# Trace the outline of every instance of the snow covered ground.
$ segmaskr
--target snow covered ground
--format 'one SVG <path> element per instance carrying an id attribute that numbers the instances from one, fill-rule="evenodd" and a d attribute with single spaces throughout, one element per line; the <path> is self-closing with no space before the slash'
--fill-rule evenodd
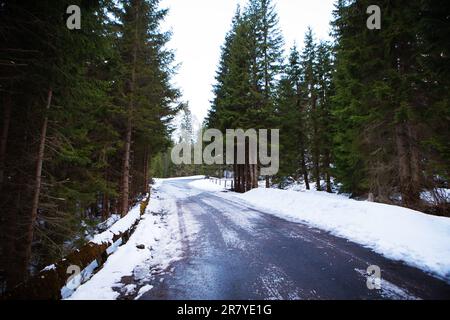
<path id="1" fill-rule="evenodd" d="M 140 217 L 140 204 L 137 204 L 128 212 L 126 216 L 117 221 L 107 230 L 101 233 L 94 236 L 90 241 L 91 242 L 99 244 L 107 242 L 109 243 L 113 241 L 113 236 L 129 229 Z"/>
<path id="2" fill-rule="evenodd" d="M 93 299 L 108 300 L 116 299 L 122 295 L 136 295 L 136 297 L 152 288 L 148 282 L 152 280 L 152 273 L 166 269 L 172 262 L 181 258 L 182 250 L 182 241 L 180 231 L 175 199 L 171 193 L 166 190 L 161 180 L 157 180 L 152 192 L 150 203 L 137 228 L 126 244 L 117 248 L 116 252 L 109 257 L 101 270 L 88 281 L 79 287 L 68 299 L 76 300 L 80 299 L 87 300 Z M 126 219 L 118 225 L 113 225 L 113 228 L 121 228 L 123 224 L 128 224 L 134 217 L 135 209 L 139 213 L 138 207 L 133 209 L 127 214 L 131 217 Z M 101 234 L 95 240 L 100 242 L 108 239 L 108 234 Z M 184 217 L 186 223 L 191 223 L 191 233 L 196 231 L 192 226 L 193 222 L 188 217 Z M 134 279 L 128 284 L 124 284 L 123 277 L 130 277 Z"/>
<path id="3" fill-rule="evenodd" d="M 230 188 L 231 186 L 231 180 L 227 180 L 223 179 L 219 180 L 201 179 L 197 180 L 195 180 L 189 183 L 190 186 L 201 190 L 208 191 L 222 191 L 226 190 L 225 187 L 225 182 L 226 180 L 227 187 Z"/>
<path id="4" fill-rule="evenodd" d="M 408 264 L 422 269 L 450 282 L 450 218 L 433 216 L 402 207 L 350 199 L 346 196 L 314 191 L 298 191 L 258 188 L 244 194 L 218 193 L 220 196 L 237 199 L 267 212 L 294 222 L 301 222 L 330 232 L 335 235 L 345 238 L 369 248 L 391 259 L 403 261 Z M 207 180 L 191 182 L 191 186 L 198 186 L 201 190 L 221 191 L 216 185 Z"/>
<path id="5" fill-rule="evenodd" d="M 244 207 L 252 207 L 264 212 L 275 215 L 290 221 L 302 223 L 328 231 L 333 234 L 365 246 L 391 259 L 403 261 L 408 264 L 422 269 L 440 278 L 450 281 L 450 219 L 427 215 L 420 212 L 400 207 L 364 201 L 356 201 L 342 195 L 299 189 L 284 190 L 259 188 L 243 194 L 237 194 L 225 191 L 223 180 L 220 185 L 202 176 L 180 178 L 183 179 L 196 179 L 184 185 L 170 182 L 176 179 L 157 179 L 152 191 L 150 203 L 137 228 L 127 243 L 121 246 L 113 246 L 115 251 L 108 259 L 101 270 L 88 281 L 79 287 L 68 299 L 115 299 L 126 296 L 137 298 L 153 288 L 152 281 L 163 274 L 173 262 L 182 258 L 184 237 L 193 240 L 199 231 L 196 220 L 189 212 L 182 211 L 183 228 L 181 224 L 176 201 L 208 191 L 239 204 Z M 139 207 L 135 207 L 129 213 L 126 219 L 119 220 L 108 230 L 94 237 L 95 242 L 110 241 L 112 231 L 119 231 L 133 223 L 139 215 Z"/>

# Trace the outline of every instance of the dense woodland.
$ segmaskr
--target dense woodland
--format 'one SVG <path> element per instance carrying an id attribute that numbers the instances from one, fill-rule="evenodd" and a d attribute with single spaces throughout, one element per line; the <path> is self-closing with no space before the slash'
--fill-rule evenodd
<path id="1" fill-rule="evenodd" d="M 159 0 L 29 1 L 0 0 L 0 209 L 0 269 L 1 291 L 15 286 L 37 270 L 61 257 L 84 241 L 89 226 L 108 219 L 111 214 L 125 215 L 131 205 L 146 193 L 152 176 L 162 177 L 198 174 L 215 175 L 227 167 L 212 166 L 174 165 L 169 160 L 174 117 L 180 113 L 182 130 L 188 134 L 175 139 L 195 144 L 195 135 L 188 103 L 180 103 L 180 92 L 170 84 L 175 71 L 174 54 L 165 47 L 171 34 L 159 28 L 168 11 L 159 7 Z M 368 30 L 366 9 L 374 1 L 358 0 L 337 0 L 332 23 L 332 41 L 320 41 L 309 28 L 303 44 L 294 44 L 289 52 L 282 51 L 285 46 L 274 0 L 249 0 L 246 6 L 237 10 L 224 42 L 213 89 L 214 97 L 204 128 L 231 129 L 280 128 L 280 171 L 276 176 L 266 177 L 265 185 L 283 188 L 295 182 L 326 192 L 345 192 L 354 197 L 368 197 L 376 201 L 397 204 L 441 215 L 449 215 L 447 201 L 440 191 L 449 187 L 450 171 L 450 58 L 450 3 L 444 0 L 376 1 L 382 11 L 382 30 Z M 234 190 L 242 192 L 258 187 L 259 165 L 242 164 L 229 167 L 235 173 Z M 68 4 L 78 4 L 82 12 L 82 30 L 69 30 L 66 26 Z M 425 190 L 432 196 L 432 203 L 420 199 Z"/>
<path id="2" fill-rule="evenodd" d="M 280 128 L 280 172 L 269 182 L 282 188 L 293 183 L 303 183 L 307 189 L 313 188 L 330 192 L 335 190 L 348 193 L 355 197 L 368 197 L 378 202 L 393 203 L 434 213 L 449 215 L 447 200 L 442 190 L 449 187 L 450 117 L 449 59 L 450 11 L 449 1 L 375 1 L 382 11 L 381 30 L 370 30 L 365 26 L 369 16 L 366 11 L 373 1 L 337 0 L 332 23 L 332 42 L 316 40 L 312 29 L 308 29 L 301 51 L 296 44 L 287 54 L 282 52 L 283 39 L 279 28 L 275 0 L 250 0 L 244 10 L 238 9 L 224 43 L 214 89 L 215 96 L 206 123 L 209 128 Z M 255 168 L 250 165 L 234 166 L 236 191 L 244 192 L 257 186 L 253 180 Z M 422 201 L 421 194 L 425 190 L 431 195 L 432 203 Z"/>
<path id="3" fill-rule="evenodd" d="M 138 198 L 149 191 L 149 164 L 153 156 L 170 145 L 171 120 L 177 112 L 178 91 L 170 83 L 174 70 L 174 55 L 164 47 L 171 35 L 158 27 L 168 11 L 159 8 L 159 0 L 109 1 L 64 1 L 58 0 L 28 1 L 0 0 L 0 49 L 1 151 L 0 157 L 1 259 L 0 273 L 6 281 L 2 285 L 11 288 L 39 268 L 58 259 L 82 242 L 88 225 L 107 219 L 113 213 L 124 215 Z M 82 13 L 81 30 L 69 30 L 66 26 L 66 8 L 73 3 L 79 5 Z"/>

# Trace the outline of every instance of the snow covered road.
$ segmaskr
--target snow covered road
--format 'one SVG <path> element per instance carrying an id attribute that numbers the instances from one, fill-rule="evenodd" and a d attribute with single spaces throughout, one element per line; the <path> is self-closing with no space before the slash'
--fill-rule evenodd
<path id="1" fill-rule="evenodd" d="M 193 187 L 190 179 L 165 181 L 161 190 L 177 198 L 177 208 L 183 241 L 183 258 L 171 264 L 169 273 L 158 275 L 152 281 L 152 289 L 142 294 L 141 299 L 413 299 L 450 298 L 450 285 L 431 276 L 418 269 L 388 259 L 368 249 L 354 243 L 300 223 L 291 222 L 263 212 L 221 192 L 206 191 Z M 373 264 L 381 268 L 381 289 L 370 290 L 367 285 L 366 269 Z"/>
<path id="2" fill-rule="evenodd" d="M 274 299 L 450 299 L 450 284 L 428 274 L 421 270 L 387 258 L 368 248 L 301 222 L 286 220 L 269 211 L 254 206 L 240 197 L 224 191 L 219 185 L 209 185 L 198 177 L 194 179 L 170 179 L 158 180 L 146 214 L 129 241 L 110 257 L 102 269 L 76 291 L 70 299 Z M 380 284 L 380 289 L 369 289 L 367 271 L 369 265 L 381 268 L 381 279 L 372 279 L 369 284 Z M 283 202 L 283 197 L 273 200 Z"/>

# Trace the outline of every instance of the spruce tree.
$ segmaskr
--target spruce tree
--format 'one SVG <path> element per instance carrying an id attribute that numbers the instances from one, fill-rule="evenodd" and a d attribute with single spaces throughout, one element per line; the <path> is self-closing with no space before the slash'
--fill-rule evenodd
<path id="1" fill-rule="evenodd" d="M 332 126 L 334 122 L 332 115 L 332 104 L 331 99 L 334 94 L 334 90 L 332 81 L 333 65 L 332 49 L 328 43 L 321 41 L 317 47 L 317 59 L 316 72 L 317 76 L 318 112 L 318 140 L 320 144 L 320 169 L 324 177 L 326 184 L 326 191 L 330 193 L 332 192 L 331 179 L 332 149 L 332 140 L 334 135 L 334 131 Z"/>
<path id="2" fill-rule="evenodd" d="M 302 65 L 302 81 L 304 97 L 304 102 L 306 106 L 310 131 L 310 145 L 313 177 L 316 185 L 316 190 L 321 191 L 320 162 L 320 131 L 320 114 L 318 104 L 318 96 L 317 87 L 318 83 L 317 74 L 317 58 L 316 45 L 311 27 L 310 27 L 305 35 L 304 48 L 301 55 Z"/>
<path id="3" fill-rule="evenodd" d="M 439 165 L 446 149 L 445 144 L 439 143 L 439 136 L 433 128 L 447 126 L 446 114 L 447 96 L 440 91 L 445 87 L 445 80 L 439 75 L 449 47 L 426 27 L 431 21 L 443 23 L 447 18 L 437 13 L 436 7 L 427 1 L 408 4 L 383 1 L 379 4 L 383 13 L 382 30 L 370 30 L 362 27 L 365 23 L 365 10 L 370 3 L 366 1 L 351 3 L 341 1 L 338 5 L 334 23 L 337 42 L 337 71 L 334 78 L 336 89 L 334 114 L 337 118 L 336 129 L 336 172 L 345 189 L 356 194 L 371 192 L 379 202 L 396 202 L 399 198 L 401 204 L 414 208 L 424 208 L 420 195 L 424 189 L 435 189 L 438 184 L 437 172 L 445 174 L 445 167 Z M 431 116 L 439 113 L 440 121 Z M 439 63 L 433 65 L 433 60 Z"/>
<path id="4" fill-rule="evenodd" d="M 7 288 L 11 288 L 25 279 L 36 270 L 57 260 L 84 242 L 86 229 L 120 210 L 118 200 L 122 178 L 123 152 L 126 142 L 131 141 L 129 168 L 131 174 L 129 196 L 135 201 L 148 190 L 150 160 L 154 154 L 166 149 L 170 143 L 170 122 L 177 110 L 173 105 L 179 94 L 171 85 L 173 53 L 164 48 L 171 34 L 159 31 L 159 26 L 167 11 L 158 9 L 158 1 L 132 1 L 116 7 L 113 1 L 105 0 L 90 2 L 74 1 L 80 6 L 82 13 L 81 31 L 67 29 L 64 14 L 68 5 L 75 3 L 66 1 L 42 1 L 38 3 L 3 0 L 0 6 L 0 67 L 4 76 L 0 80 L 0 112 L 5 115 L 1 124 L 0 169 L 0 200 L 7 214 L 1 216 L 1 268 L 5 274 Z M 142 4 L 138 28 L 132 29 L 132 15 L 129 6 Z M 138 30 L 139 47 L 136 51 L 136 64 L 133 64 L 133 51 L 127 50 L 134 39 L 131 30 Z M 134 90 L 130 91 L 131 65 L 137 66 Z M 129 119 L 132 120 L 132 140 L 125 139 Z M 118 23 L 128 19 L 125 25 Z"/>
<path id="5" fill-rule="evenodd" d="M 291 50 L 287 65 L 283 76 L 279 84 L 277 99 L 277 117 L 279 122 L 280 134 L 280 177 L 292 176 L 296 182 L 301 176 L 306 187 L 309 191 L 308 161 L 307 156 L 308 148 L 306 122 L 306 111 L 302 83 L 302 76 L 300 55 L 295 45 Z"/>

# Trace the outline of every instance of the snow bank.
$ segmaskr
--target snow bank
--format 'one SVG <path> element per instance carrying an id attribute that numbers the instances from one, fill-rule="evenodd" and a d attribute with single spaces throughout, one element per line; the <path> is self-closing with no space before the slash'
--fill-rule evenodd
<path id="1" fill-rule="evenodd" d="M 131 275 L 136 283 L 150 279 L 153 267 L 163 271 L 174 261 L 181 257 L 182 245 L 175 199 L 158 189 L 164 189 L 163 181 L 158 179 L 153 188 L 150 202 L 135 231 L 126 244 L 119 247 L 115 253 L 109 256 L 102 269 L 88 281 L 82 285 L 70 296 L 70 300 L 111 300 L 116 299 L 122 294 L 129 294 L 139 288 L 134 284 L 122 284 L 122 278 Z M 143 283 L 137 295 L 141 295 L 147 290 L 151 289 L 150 285 Z M 134 217 L 134 212 L 130 212 L 127 216 Z M 119 225 L 116 230 L 122 227 Z"/>
<path id="2" fill-rule="evenodd" d="M 95 228 L 101 232 L 102 232 L 108 229 L 115 223 L 122 218 L 121 217 L 119 214 L 112 214 L 108 219 L 100 223 Z"/>
<path id="3" fill-rule="evenodd" d="M 221 181 L 221 186 L 220 184 L 216 184 L 212 182 L 208 179 L 199 179 L 201 180 L 196 180 L 189 183 L 189 186 L 202 190 L 215 192 L 218 191 L 224 191 L 225 189 L 225 185 L 224 181 L 225 180 Z M 228 182 L 228 185 L 231 186 L 231 182 Z"/>
<path id="4" fill-rule="evenodd" d="M 356 201 L 340 195 L 314 191 L 307 191 L 299 192 L 286 190 L 266 189 L 255 189 L 244 194 L 232 196 L 277 215 L 292 221 L 303 222 L 328 231 L 335 235 L 340 236 L 361 244 L 391 259 L 400 260 L 450 281 L 450 218 L 432 216 L 416 211 L 401 207 L 364 201 Z"/>
<path id="5" fill-rule="evenodd" d="M 136 221 L 140 219 L 140 203 L 139 203 L 133 207 L 128 213 L 128 214 L 116 222 L 107 230 L 101 233 L 94 236 L 90 242 L 98 244 L 107 243 L 112 243 L 114 235 L 122 233 L 131 228 L 131 227 Z"/>
<path id="6" fill-rule="evenodd" d="M 198 179 L 202 179 L 206 177 L 203 175 L 197 175 L 195 176 L 178 177 L 167 178 L 161 179 L 161 178 L 157 180 L 166 181 L 183 180 Z"/>

